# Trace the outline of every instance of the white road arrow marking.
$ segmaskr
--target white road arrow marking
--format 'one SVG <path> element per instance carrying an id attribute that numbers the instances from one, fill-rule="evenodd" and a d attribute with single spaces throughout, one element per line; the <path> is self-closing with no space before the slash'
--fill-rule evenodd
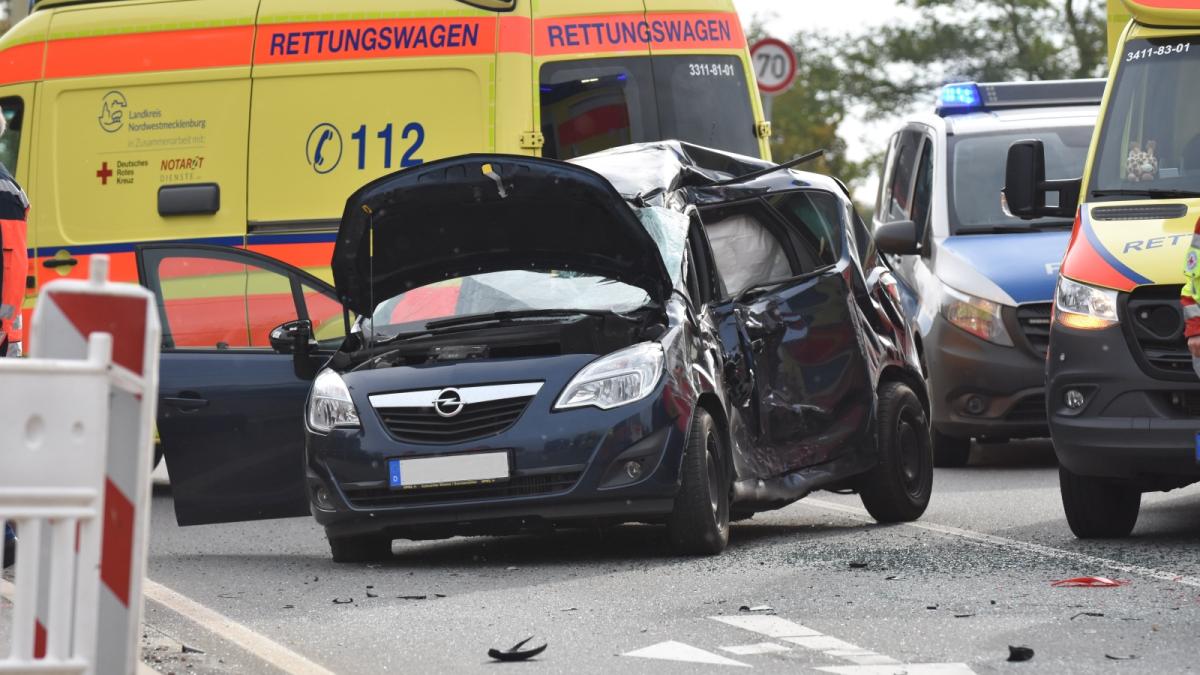
<path id="1" fill-rule="evenodd" d="M 715 665 L 750 667 L 749 665 L 684 643 L 673 641 L 667 641 L 623 654 L 624 656 Z"/>
<path id="2" fill-rule="evenodd" d="M 785 652 L 789 652 L 791 649 L 782 645 L 771 643 L 758 643 L 746 645 L 720 647 L 721 650 L 738 655 L 752 655 Z"/>

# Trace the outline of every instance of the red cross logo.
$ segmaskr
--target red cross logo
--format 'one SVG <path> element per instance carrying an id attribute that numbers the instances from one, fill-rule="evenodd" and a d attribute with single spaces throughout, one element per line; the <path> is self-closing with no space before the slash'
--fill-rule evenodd
<path id="1" fill-rule="evenodd" d="M 101 179 L 101 185 L 107 185 L 107 179 L 113 175 L 113 171 L 109 169 L 106 162 L 102 162 L 102 168 L 96 172 L 96 176 Z"/>

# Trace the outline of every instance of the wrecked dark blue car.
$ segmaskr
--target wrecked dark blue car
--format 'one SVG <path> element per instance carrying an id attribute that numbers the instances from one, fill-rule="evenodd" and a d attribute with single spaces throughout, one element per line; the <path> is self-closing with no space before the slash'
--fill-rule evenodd
<path id="1" fill-rule="evenodd" d="M 730 522 L 785 505 L 817 489 L 856 489 L 877 521 L 913 520 L 924 513 L 933 484 L 927 394 L 893 279 L 841 184 L 831 178 L 670 141 L 625 147 L 567 162 L 507 155 L 468 155 L 429 163 L 373 181 L 348 199 L 332 260 L 336 291 L 303 273 L 243 251 L 209 251 L 288 276 L 299 316 L 271 331 L 272 352 L 163 354 L 161 430 L 181 524 L 295 515 L 310 511 L 326 529 L 335 561 L 364 560 L 390 556 L 392 540 L 517 532 L 583 524 L 662 523 L 679 552 L 717 553 L 727 545 Z M 318 292 L 345 308 L 347 335 L 333 338 L 308 310 Z M 209 402 L 181 416 L 169 400 L 189 396 Z M 170 245 L 141 251 L 160 263 L 173 255 Z"/>

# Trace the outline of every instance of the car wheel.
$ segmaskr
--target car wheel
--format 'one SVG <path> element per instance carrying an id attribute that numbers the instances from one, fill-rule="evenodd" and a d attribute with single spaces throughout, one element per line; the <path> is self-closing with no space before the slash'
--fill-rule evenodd
<path id="1" fill-rule="evenodd" d="M 932 438 L 934 466 L 940 468 L 957 468 L 966 467 L 969 462 L 971 446 L 971 439 L 948 436 L 934 429 L 931 434 Z"/>
<path id="2" fill-rule="evenodd" d="M 721 552 L 728 544 L 730 515 L 730 483 L 724 461 L 726 445 L 711 416 L 704 409 L 696 409 L 690 428 L 681 471 L 681 484 L 675 499 L 674 509 L 667 521 L 668 535 L 673 548 L 679 553 L 709 555 Z"/>
<path id="3" fill-rule="evenodd" d="M 880 463 L 864 476 L 860 483 L 859 492 L 865 507 L 875 520 L 882 523 L 912 521 L 920 517 L 927 508 L 932 491 L 933 469 L 932 447 L 927 417 L 920 400 L 908 386 L 896 382 L 884 384 L 880 392 L 877 420 Z"/>
<path id="4" fill-rule="evenodd" d="M 1060 488 L 1064 509 L 1070 528 L 1077 537 L 1085 539 L 1096 538 L 1120 538 L 1128 536 L 1135 526 L 1140 509 L 1141 491 L 1136 487 L 1126 482 L 1075 474 L 1060 466 Z"/>
<path id="5" fill-rule="evenodd" d="M 350 536 L 335 536 L 327 534 L 333 561 L 340 563 L 369 562 L 389 559 L 392 557 L 391 538 L 377 534 Z"/>

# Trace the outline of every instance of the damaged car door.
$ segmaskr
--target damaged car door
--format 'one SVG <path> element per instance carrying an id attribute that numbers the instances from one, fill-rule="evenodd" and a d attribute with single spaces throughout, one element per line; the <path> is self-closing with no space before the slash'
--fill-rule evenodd
<path id="1" fill-rule="evenodd" d="M 155 294 L 163 332 L 157 426 L 171 479 L 177 522 L 188 525 L 309 515 L 305 488 L 303 412 L 311 375 L 345 337 L 345 319 L 333 288 L 315 277 L 263 255 L 224 246 L 153 244 L 136 248 L 140 282 Z"/>
<path id="2" fill-rule="evenodd" d="M 754 396 L 742 406 L 755 451 L 749 460 L 762 475 L 775 476 L 834 460 L 858 447 L 870 435 L 874 397 L 871 374 L 858 332 L 863 329 L 849 279 L 856 269 L 849 261 L 840 199 L 824 191 L 812 189 L 780 192 L 704 209 L 705 228 L 729 299 L 722 312 L 731 319 L 721 321 L 727 363 L 743 359 L 749 367 L 741 373 L 725 368 L 729 391 L 753 390 Z"/>

